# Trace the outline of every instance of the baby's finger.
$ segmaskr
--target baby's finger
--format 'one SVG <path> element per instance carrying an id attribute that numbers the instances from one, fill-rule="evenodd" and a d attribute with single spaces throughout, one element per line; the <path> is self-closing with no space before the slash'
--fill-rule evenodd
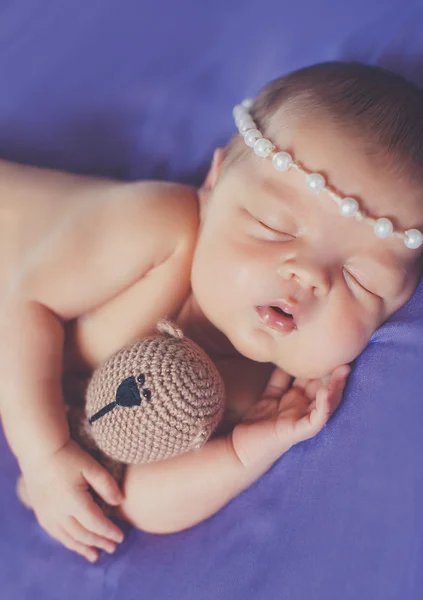
<path id="1" fill-rule="evenodd" d="M 322 377 L 320 381 L 322 386 L 328 386 L 333 379 L 346 378 L 349 374 L 351 370 L 350 366 L 348 364 L 344 364 L 337 367 L 331 372 Z"/>
<path id="2" fill-rule="evenodd" d="M 265 389 L 263 393 L 263 398 L 270 399 L 275 399 L 279 400 L 280 396 L 288 389 L 291 382 L 291 376 L 281 369 L 276 367 L 273 372 L 269 379 Z"/>
<path id="3" fill-rule="evenodd" d="M 112 506 L 118 505 L 119 503 L 123 501 L 123 496 L 116 481 L 107 470 L 94 460 L 92 460 L 86 465 L 82 471 L 82 474 L 89 484 L 106 503 Z"/>
<path id="4" fill-rule="evenodd" d="M 351 367 L 348 365 L 342 365 L 336 368 L 335 368 L 332 374 L 330 379 L 329 384 L 334 381 L 343 382 L 344 384 L 351 371 Z"/>
<path id="5" fill-rule="evenodd" d="M 304 389 L 305 394 L 308 399 L 314 401 L 317 391 L 321 385 L 321 381 L 317 379 L 312 379 L 307 383 Z"/>
<path id="6" fill-rule="evenodd" d="M 124 534 L 111 520 L 106 517 L 101 509 L 90 496 L 86 496 L 85 503 L 81 503 L 78 510 L 73 515 L 82 526 L 98 536 L 107 538 L 120 544 L 124 538 Z"/>
<path id="7" fill-rule="evenodd" d="M 342 395 L 345 383 L 347 373 L 346 370 L 334 375 L 329 385 L 324 387 L 321 387 L 317 390 L 315 402 L 310 407 L 310 423 L 319 431 L 328 421 L 339 405 L 342 399 Z"/>
<path id="8" fill-rule="evenodd" d="M 308 426 L 310 435 L 307 437 L 312 437 L 319 433 L 325 425 L 330 417 L 331 411 L 329 400 L 329 392 L 327 388 L 320 387 L 316 394 L 315 407 L 310 412 L 309 414 L 302 419 L 300 425 L 303 425 L 305 432 Z"/>
<path id="9" fill-rule="evenodd" d="M 311 438 L 318 434 L 328 420 L 324 418 L 324 414 L 320 412 L 315 408 L 309 413 L 304 416 L 293 425 L 291 435 L 291 446 Z"/>
<path id="10" fill-rule="evenodd" d="M 346 380 L 350 372 L 350 367 L 346 365 L 338 368 L 332 373 L 332 377 L 327 387 L 329 392 L 329 400 L 331 407 L 331 413 L 335 412 L 341 402 L 343 394 L 345 388 Z"/>
<path id="11" fill-rule="evenodd" d="M 84 545 L 101 549 L 111 554 L 116 550 L 116 545 L 115 543 L 88 530 L 79 523 L 74 517 L 70 517 L 69 522 L 63 527 L 66 531 L 74 540 L 83 544 Z"/>
<path id="12" fill-rule="evenodd" d="M 89 562 L 93 563 L 97 561 L 99 555 L 98 551 L 94 548 L 86 545 L 75 540 L 61 527 L 59 534 L 57 538 L 65 547 L 72 551 L 73 551 L 87 559 Z"/>
<path id="13" fill-rule="evenodd" d="M 351 369 L 346 365 L 334 370 L 332 374 L 331 380 L 328 386 L 321 386 L 317 389 L 315 399 L 309 406 L 309 414 L 300 419 L 295 425 L 293 432 L 294 440 L 293 444 L 313 437 L 322 430 L 335 410 L 339 405 L 341 401 L 346 379 Z"/>
<path id="14" fill-rule="evenodd" d="M 329 389 L 326 387 L 320 387 L 316 393 L 315 408 L 311 411 L 310 416 L 310 421 L 315 425 L 313 426 L 322 428 L 328 421 L 333 411 L 332 410 L 331 401 L 330 403 L 331 395 Z"/>
<path id="15" fill-rule="evenodd" d="M 318 379 L 296 379 L 293 384 L 293 388 L 296 388 L 302 390 L 306 398 L 312 401 L 315 397 L 317 389 L 321 386 L 321 381 Z"/>

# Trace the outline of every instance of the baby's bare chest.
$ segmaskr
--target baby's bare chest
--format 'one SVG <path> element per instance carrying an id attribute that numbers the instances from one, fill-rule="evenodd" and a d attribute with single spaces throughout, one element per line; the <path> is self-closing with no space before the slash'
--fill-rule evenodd
<path id="1" fill-rule="evenodd" d="M 191 263 L 186 256 L 172 258 L 152 270 L 132 285 L 94 310 L 65 325 L 64 356 L 64 370 L 70 372 L 90 372 L 123 347 L 134 343 L 155 332 L 157 322 L 164 318 L 174 319 L 179 311 L 190 290 L 190 273 Z"/>

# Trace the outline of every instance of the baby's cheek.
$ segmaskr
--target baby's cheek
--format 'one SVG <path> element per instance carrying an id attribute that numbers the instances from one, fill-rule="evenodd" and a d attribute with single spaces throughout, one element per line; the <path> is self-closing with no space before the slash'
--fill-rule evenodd
<path id="1" fill-rule="evenodd" d="M 365 348 L 373 332 L 373 328 L 363 319 L 359 315 L 349 314 L 347 310 L 337 316 L 332 316 L 326 327 L 327 333 L 325 342 L 326 350 L 333 368 L 341 364 L 349 363 L 357 357 Z"/>
<path id="2" fill-rule="evenodd" d="M 338 319 L 334 313 L 322 315 L 307 325 L 297 331 L 291 338 L 286 341 L 290 343 L 290 352 L 281 354 L 282 364 L 280 366 L 296 377 L 319 378 L 331 372 L 338 366 L 349 363 L 356 358 L 365 347 L 371 334 L 367 325 L 354 315 L 354 307 L 350 306 Z"/>
<path id="3" fill-rule="evenodd" d="M 231 284 L 230 282 L 233 271 L 233 264 L 224 240 L 223 239 L 221 244 L 217 243 L 215 239 L 205 238 L 199 240 L 193 262 L 191 274 L 191 284 L 194 294 L 199 302 L 201 307 L 210 319 L 209 310 L 214 309 L 215 305 L 220 303 L 230 292 L 228 288 Z"/>
<path id="4" fill-rule="evenodd" d="M 253 252 L 248 244 L 243 243 L 236 239 L 229 238 L 222 230 L 219 235 L 212 236 L 208 235 L 199 240 L 193 265 L 192 278 L 194 284 L 202 282 L 202 287 L 207 286 L 216 288 L 216 282 L 219 282 L 220 293 L 224 292 L 228 295 L 232 296 L 238 293 L 244 294 L 262 286 L 265 275 L 264 261 L 258 259 L 257 252 Z"/>

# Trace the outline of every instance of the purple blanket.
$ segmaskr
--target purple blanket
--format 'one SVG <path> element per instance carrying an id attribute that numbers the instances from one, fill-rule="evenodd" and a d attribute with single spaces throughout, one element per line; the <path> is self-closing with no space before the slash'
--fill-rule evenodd
<path id="1" fill-rule="evenodd" d="M 264 477 L 214 517 L 187 532 L 159 537 L 128 529 L 128 536 L 114 557 L 104 557 L 93 567 L 49 538 L 14 496 L 17 467 L 0 431 L 0 598 L 6 600 L 227 600 L 422 600 L 423 592 L 423 281 L 411 301 L 377 332 L 353 370 L 343 405 L 321 435 L 292 449 Z M 0 158 L 125 179 L 158 178 L 200 182 L 215 146 L 225 143 L 233 130 L 231 110 L 234 103 L 256 92 L 268 80 L 296 67 L 328 59 L 355 59 L 388 66 L 423 84 L 423 11 L 421 0 L 357 0 L 348 3 L 331 0 L 286 2 L 271 0 L 266 2 L 219 0 L 209 3 L 187 0 L 174 1 L 104 0 L 3 0 L 0 4 Z"/>

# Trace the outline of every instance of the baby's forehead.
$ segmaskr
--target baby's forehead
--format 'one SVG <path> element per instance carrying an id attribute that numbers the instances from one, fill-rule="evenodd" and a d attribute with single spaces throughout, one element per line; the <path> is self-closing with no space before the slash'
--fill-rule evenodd
<path id="1" fill-rule="evenodd" d="M 288 181 L 300 193 L 309 194 L 313 181 L 308 181 L 311 174 L 321 174 L 325 191 L 321 194 L 330 203 L 331 197 L 328 188 L 333 192 L 332 197 L 340 206 L 340 200 L 347 198 L 357 201 L 360 212 L 371 218 L 378 219 L 385 218 L 391 221 L 395 230 L 423 229 L 423 190 L 414 182 L 409 180 L 396 166 L 394 158 L 384 151 L 376 152 L 363 136 L 354 136 L 348 131 L 327 122 L 304 118 L 283 119 L 283 115 L 276 115 L 269 123 L 265 134 L 275 146 L 274 152 L 282 151 L 282 155 L 287 151 L 295 163 L 299 164 L 304 170 L 302 177 L 297 173 L 292 177 L 292 168 L 284 169 L 283 161 L 286 157 L 280 158 L 282 171 L 272 167 L 272 160 L 261 160 L 251 151 L 246 154 L 245 166 L 256 179 L 258 183 L 268 180 L 268 176 L 277 183 L 278 179 Z M 273 158 L 273 167 L 277 159 Z"/>

